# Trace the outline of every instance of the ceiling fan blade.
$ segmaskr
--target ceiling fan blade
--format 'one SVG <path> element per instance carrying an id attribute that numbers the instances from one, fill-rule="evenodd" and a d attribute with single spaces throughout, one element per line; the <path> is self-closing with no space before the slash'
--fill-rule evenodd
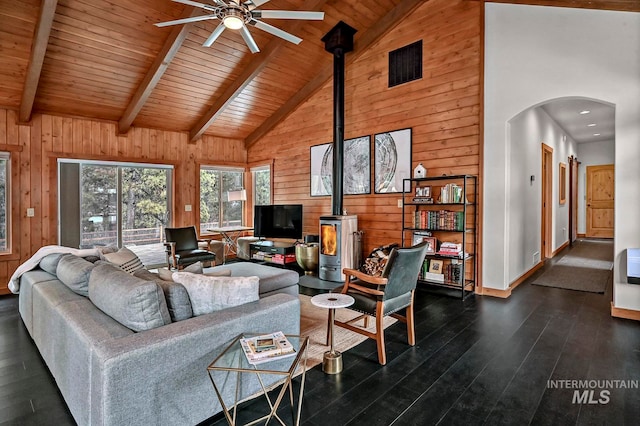
<path id="1" fill-rule="evenodd" d="M 215 11 L 216 7 L 211 5 L 199 3 L 200 2 L 196 2 L 189 0 L 172 0 L 172 1 L 195 7 L 204 9 L 208 11 Z"/>
<path id="2" fill-rule="evenodd" d="M 284 39 L 290 42 L 295 44 L 299 44 L 302 40 L 302 39 L 289 33 L 282 30 L 264 22 L 253 19 L 248 23 L 258 28 L 269 33 Z"/>
<path id="3" fill-rule="evenodd" d="M 160 27 L 164 27 L 172 25 L 183 24 L 200 21 L 212 19 L 216 19 L 218 16 L 211 14 L 213 15 L 206 15 L 186 18 L 170 21 L 159 23 L 154 24 L 155 26 Z"/>
<path id="4" fill-rule="evenodd" d="M 210 47 L 226 28 L 223 23 L 220 23 L 211 34 L 203 44 L 204 47 Z"/>
<path id="5" fill-rule="evenodd" d="M 324 20 L 324 12 L 308 11 L 297 11 L 275 10 L 266 10 L 262 11 L 254 10 L 252 12 L 252 16 L 257 18 L 278 19 L 289 19 L 312 20 Z"/>
<path id="6" fill-rule="evenodd" d="M 255 41 L 248 30 L 246 26 L 244 26 L 240 28 L 240 33 L 242 37 L 252 53 L 256 53 L 260 51 Z"/>

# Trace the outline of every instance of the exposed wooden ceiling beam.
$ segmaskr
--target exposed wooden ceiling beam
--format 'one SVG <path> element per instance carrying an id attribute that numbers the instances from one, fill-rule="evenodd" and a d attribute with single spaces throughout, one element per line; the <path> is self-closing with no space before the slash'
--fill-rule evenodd
<path id="1" fill-rule="evenodd" d="M 323 87 L 331 78 L 333 74 L 333 64 L 330 63 L 319 71 L 313 79 L 300 90 L 262 124 L 245 139 L 245 147 L 248 148 L 253 145 L 262 137 L 295 110 L 297 106 L 302 103 Z M 418 7 L 426 2 L 423 0 L 404 0 L 384 16 L 359 38 L 356 40 L 353 52 L 346 56 L 345 61 L 347 66 L 356 60 L 373 44 L 399 24 L 402 18 L 411 13 Z"/>
<path id="2" fill-rule="evenodd" d="M 121 134 L 127 133 L 136 117 L 146 102 L 180 48 L 189 32 L 190 28 L 190 24 L 174 26 L 172 30 L 150 68 L 141 82 L 118 123 L 118 132 Z M 195 8 L 186 7 L 181 18 L 200 15 Z"/>
<path id="3" fill-rule="evenodd" d="M 200 138 L 208 128 L 240 94 L 252 81 L 260 72 L 262 69 L 268 65 L 287 42 L 277 37 L 271 40 L 254 58 L 251 62 L 245 69 L 242 74 L 229 85 L 221 96 L 215 100 L 213 104 L 190 131 L 190 141 L 194 141 Z M 306 0 L 299 10 L 320 10 L 327 0 Z M 283 28 L 286 32 L 295 33 L 305 23 L 300 21 L 296 21 Z"/>
<path id="4" fill-rule="evenodd" d="M 44 59 L 48 43 L 57 4 L 57 0 L 43 0 L 32 46 L 30 60 L 28 66 L 24 88 L 21 101 L 19 116 L 20 122 L 26 122 L 30 121 L 33 106 L 42 69 Z"/>

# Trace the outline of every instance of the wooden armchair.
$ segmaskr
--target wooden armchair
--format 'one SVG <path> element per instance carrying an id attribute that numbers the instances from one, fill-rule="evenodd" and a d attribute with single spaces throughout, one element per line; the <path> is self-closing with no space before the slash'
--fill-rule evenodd
<path id="1" fill-rule="evenodd" d="M 358 333 L 375 340 L 377 344 L 378 360 L 381 365 L 386 364 L 386 355 L 384 337 L 383 317 L 390 315 L 407 324 L 408 344 L 415 346 L 414 315 L 413 307 L 414 293 L 419 273 L 425 257 L 427 248 L 426 242 L 413 247 L 407 248 L 394 248 L 389 256 L 388 266 L 382 276 L 371 276 L 357 270 L 345 268 L 344 273 L 347 279 L 340 293 L 354 297 L 355 303 L 349 308 L 364 314 L 347 322 L 335 320 L 334 324 Z M 352 323 L 364 318 L 364 327 L 368 327 L 368 319 L 370 315 L 376 318 L 376 328 L 374 334 Z M 400 315 L 398 311 L 405 309 L 405 315 Z"/>
<path id="2" fill-rule="evenodd" d="M 165 247 L 167 258 L 167 263 L 169 268 L 182 269 L 186 266 L 200 261 L 204 263 L 215 262 L 216 255 L 210 249 L 211 240 L 202 240 L 197 238 L 195 226 L 189 227 L 175 228 L 165 228 Z M 199 249 L 198 242 L 206 242 L 208 250 Z"/>

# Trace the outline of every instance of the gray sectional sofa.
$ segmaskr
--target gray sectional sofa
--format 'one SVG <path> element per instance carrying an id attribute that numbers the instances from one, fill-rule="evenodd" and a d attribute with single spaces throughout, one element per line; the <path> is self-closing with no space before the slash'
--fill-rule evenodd
<path id="1" fill-rule="evenodd" d="M 143 278 L 134 277 L 112 265 L 98 262 L 92 269 L 72 258 L 61 258 L 72 262 L 53 259 L 51 254 L 41 261 L 41 267 L 25 273 L 20 277 L 19 311 L 27 329 L 41 353 L 77 423 L 81 425 L 194 425 L 222 411 L 208 376 L 206 368 L 233 338 L 242 332 L 269 332 L 281 330 L 287 334 L 299 334 L 300 312 L 297 286 L 276 284 L 265 286 L 258 300 L 180 321 L 168 319 L 166 302 L 159 283 Z M 137 309 L 144 327 L 150 324 L 150 329 L 136 332 L 99 309 L 91 298 L 118 319 Z M 260 389 L 255 378 L 243 377 L 241 397 L 248 397 Z M 144 300 L 137 297 L 144 293 Z"/>

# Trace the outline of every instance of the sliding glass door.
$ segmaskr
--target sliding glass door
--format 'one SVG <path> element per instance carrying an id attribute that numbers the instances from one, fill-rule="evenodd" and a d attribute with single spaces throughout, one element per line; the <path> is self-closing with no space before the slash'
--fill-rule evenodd
<path id="1" fill-rule="evenodd" d="M 171 168 L 166 166 L 86 162 L 60 162 L 60 213 L 61 221 L 60 238 L 61 244 L 75 247 L 86 248 L 105 245 L 121 246 L 142 245 L 162 242 L 164 229 L 170 222 L 170 206 Z M 78 188 L 77 194 L 72 188 Z"/>

